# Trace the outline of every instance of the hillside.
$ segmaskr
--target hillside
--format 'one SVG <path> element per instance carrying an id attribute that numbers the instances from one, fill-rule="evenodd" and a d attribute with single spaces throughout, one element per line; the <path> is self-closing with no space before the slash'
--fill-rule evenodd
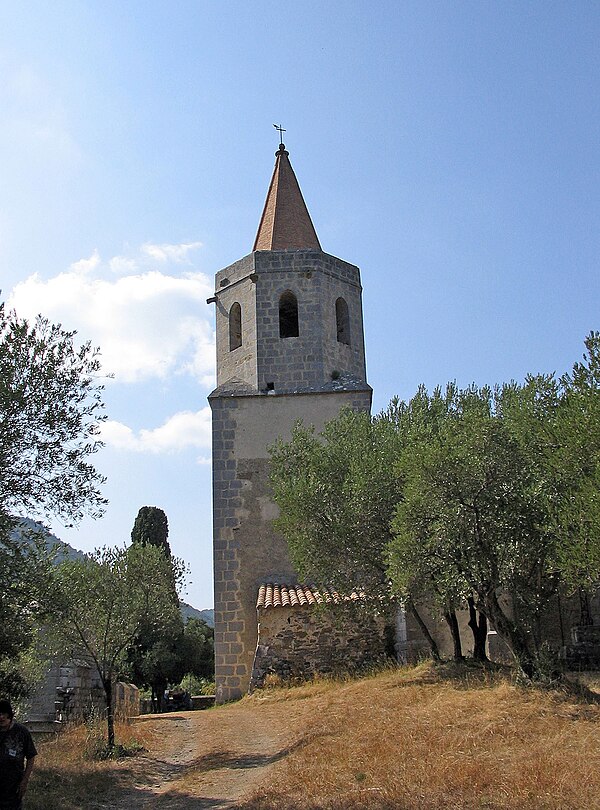
<path id="1" fill-rule="evenodd" d="M 59 562 L 65 559 L 76 559 L 85 557 L 84 552 L 78 550 L 61 540 L 40 523 L 23 517 L 20 521 L 20 528 L 13 531 L 12 536 L 22 542 L 33 544 L 37 538 L 43 538 L 47 551 L 55 549 L 57 562 Z"/>
<path id="2" fill-rule="evenodd" d="M 203 620 L 209 627 L 214 628 L 214 609 L 204 609 L 200 610 L 190 605 L 182 600 L 180 600 L 180 608 L 184 621 L 186 621 L 190 618 L 195 618 Z"/>
<path id="3" fill-rule="evenodd" d="M 117 764 L 85 760 L 85 728 L 63 738 L 60 747 L 45 746 L 33 779 L 28 804 L 31 810 L 96 810 L 102 806 L 119 810 L 146 807 L 168 810 L 210 807 L 233 810 L 473 810 L 480 808 L 532 810 L 578 810 L 600 808 L 600 705 L 566 690 L 545 690 L 519 687 L 504 673 L 470 668 L 438 667 L 425 663 L 416 667 L 389 670 L 372 677 L 343 681 L 321 681 L 293 688 L 272 688 L 214 710 L 142 717 L 134 726 L 120 730 L 124 740 L 133 733 L 147 751 Z"/>
<path id="4" fill-rule="evenodd" d="M 13 536 L 24 542 L 33 543 L 36 536 L 43 537 L 47 551 L 56 550 L 56 558 L 57 562 L 67 559 L 76 559 L 85 557 L 84 552 L 77 550 L 54 535 L 40 523 L 29 519 L 21 519 L 21 531 L 13 531 Z M 180 599 L 180 609 L 184 622 L 193 617 L 205 621 L 210 627 L 214 627 L 214 609 L 198 609 Z"/>

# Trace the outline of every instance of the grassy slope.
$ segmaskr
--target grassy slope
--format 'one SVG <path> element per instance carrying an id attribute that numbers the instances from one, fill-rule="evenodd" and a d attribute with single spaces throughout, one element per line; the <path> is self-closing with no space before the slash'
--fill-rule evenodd
<path id="1" fill-rule="evenodd" d="M 333 685 L 325 684 L 267 694 L 259 700 L 277 702 L 294 717 L 298 704 L 305 701 L 298 747 L 279 766 L 271 783 L 247 809 L 311 808 L 482 808 L 600 808 L 600 705 L 581 701 L 564 692 L 519 688 L 506 679 L 474 673 L 441 679 L 430 665 L 391 672 L 357 682 Z"/>
<path id="2" fill-rule="evenodd" d="M 258 794 L 240 806 L 240 810 L 339 810 L 391 808 L 523 808 L 600 808 L 600 706 L 565 692 L 518 688 L 507 679 L 475 671 L 458 674 L 447 668 L 442 674 L 425 663 L 417 668 L 389 671 L 370 678 L 340 683 L 324 681 L 294 688 L 269 690 L 244 699 L 243 705 L 256 707 L 257 724 L 264 726 L 275 711 L 284 714 L 289 732 L 289 751 L 281 758 Z M 94 784 L 120 783 L 118 767 L 111 763 L 88 763 L 76 755 L 77 746 L 64 741 L 50 744 L 44 758 L 44 771 L 32 786 L 29 808 L 37 810 L 59 807 L 86 807 L 83 797 L 95 794 Z M 42 777 L 47 790 L 59 780 L 67 780 L 70 804 L 50 803 L 41 783 Z M 189 785 L 202 778 L 191 771 Z"/>

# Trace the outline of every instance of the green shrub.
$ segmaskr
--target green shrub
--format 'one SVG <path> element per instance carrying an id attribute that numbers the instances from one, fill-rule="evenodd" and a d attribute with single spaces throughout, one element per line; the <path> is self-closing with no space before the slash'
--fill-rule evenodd
<path id="1" fill-rule="evenodd" d="M 182 679 L 178 687 L 177 688 L 185 691 L 192 696 L 197 695 L 213 695 L 215 692 L 215 682 L 204 678 L 200 678 L 188 672 Z"/>

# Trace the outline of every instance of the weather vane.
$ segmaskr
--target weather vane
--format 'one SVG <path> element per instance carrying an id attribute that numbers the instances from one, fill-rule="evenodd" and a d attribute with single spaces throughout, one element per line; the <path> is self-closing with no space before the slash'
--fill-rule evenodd
<path id="1" fill-rule="evenodd" d="M 286 130 L 283 128 L 281 124 L 273 124 L 274 128 L 278 130 L 280 137 L 280 145 L 283 145 L 283 134 Z"/>

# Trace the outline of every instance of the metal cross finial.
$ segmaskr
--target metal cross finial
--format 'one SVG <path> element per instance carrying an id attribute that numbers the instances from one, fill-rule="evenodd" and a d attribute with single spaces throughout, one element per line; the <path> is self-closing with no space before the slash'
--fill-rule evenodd
<path id="1" fill-rule="evenodd" d="M 276 128 L 278 131 L 280 135 L 280 145 L 283 145 L 283 134 L 286 130 L 279 124 L 273 124 L 274 128 Z"/>

